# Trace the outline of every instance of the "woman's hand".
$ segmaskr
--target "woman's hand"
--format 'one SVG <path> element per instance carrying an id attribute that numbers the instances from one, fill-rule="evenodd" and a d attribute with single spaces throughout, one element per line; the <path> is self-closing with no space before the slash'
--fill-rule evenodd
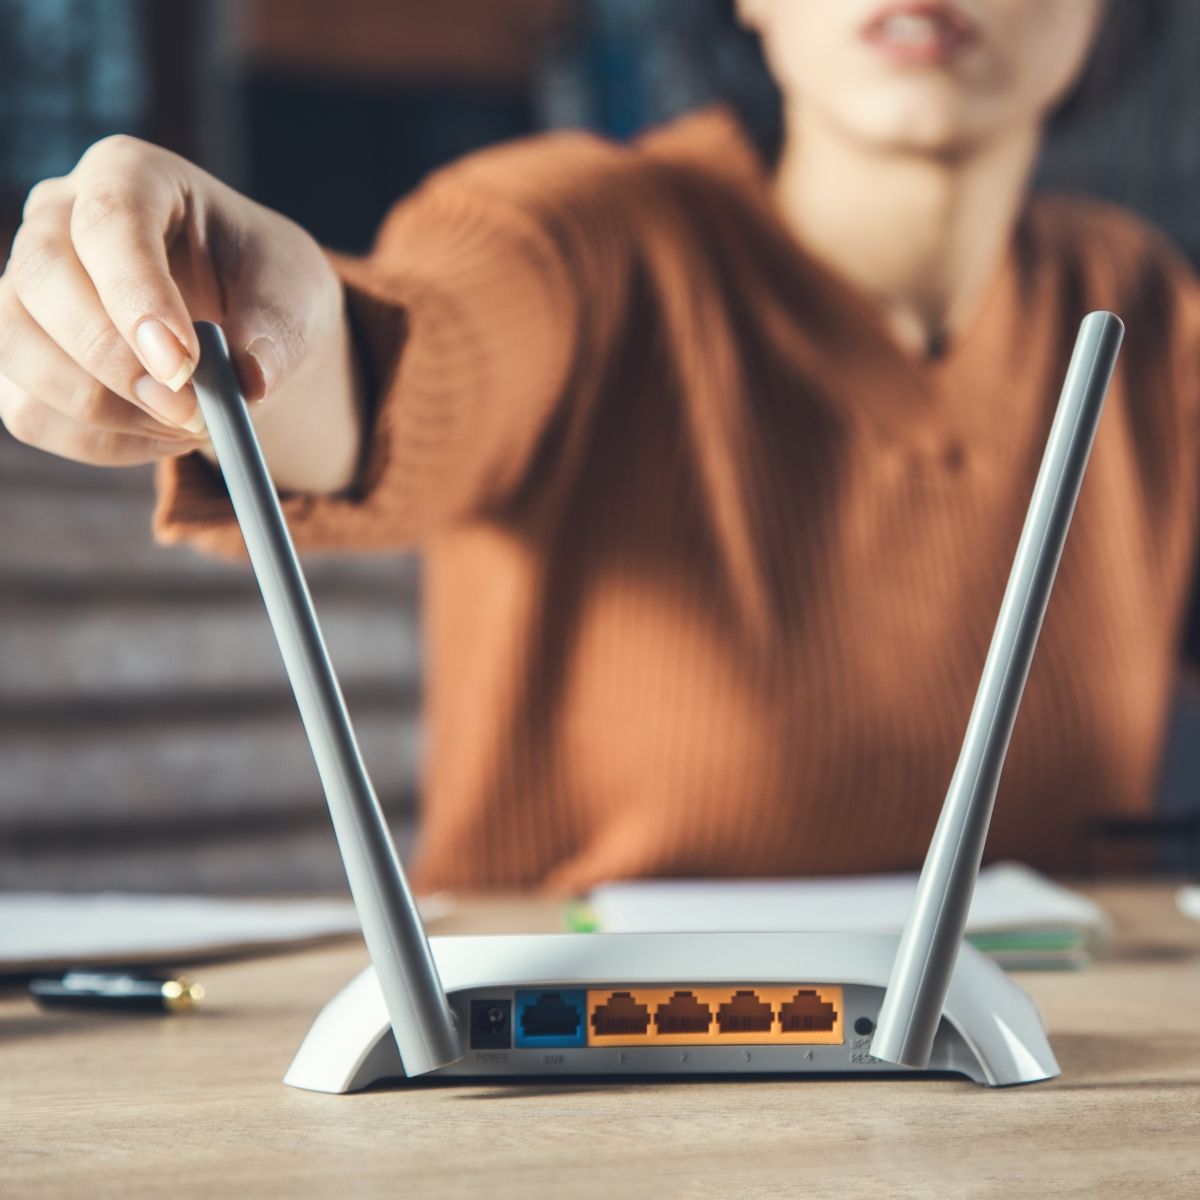
<path id="1" fill-rule="evenodd" d="M 334 491 L 350 482 L 357 459 L 359 422 L 339 281 L 316 242 L 293 222 L 249 200 L 172 152 L 121 135 L 95 143 L 69 175 L 40 183 L 31 191 L 0 286 L 0 417 L 16 439 L 70 459 L 110 466 L 147 462 L 202 447 L 205 431 L 189 381 L 199 352 L 191 322 L 206 319 L 222 323 L 248 400 L 271 399 L 267 451 L 284 486 Z M 283 397 L 308 392 L 304 414 L 284 414 Z"/>

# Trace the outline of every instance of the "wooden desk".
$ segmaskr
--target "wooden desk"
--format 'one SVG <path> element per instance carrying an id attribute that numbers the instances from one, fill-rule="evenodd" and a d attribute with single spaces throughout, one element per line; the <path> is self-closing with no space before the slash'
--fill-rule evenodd
<path id="1" fill-rule="evenodd" d="M 1043 1007 L 1064 1073 L 1059 1081 L 996 1092 L 956 1080 L 700 1082 L 423 1087 L 331 1098 L 285 1088 L 279 1080 L 314 1013 L 365 961 L 361 947 L 348 945 L 196 970 L 210 993 L 207 1009 L 191 1018 L 147 1019 L 44 1014 L 16 993 L 0 998 L 0 1195 L 6 1197 L 303 1197 L 622 1198 L 1008 1196 L 1200 1196 L 1200 927 L 1176 914 L 1169 889 L 1105 886 L 1093 893 L 1120 923 L 1115 957 L 1085 973 L 1027 974 L 1022 980 Z M 445 932 L 556 929 L 555 909 L 535 902 L 470 902 L 439 928 Z"/>

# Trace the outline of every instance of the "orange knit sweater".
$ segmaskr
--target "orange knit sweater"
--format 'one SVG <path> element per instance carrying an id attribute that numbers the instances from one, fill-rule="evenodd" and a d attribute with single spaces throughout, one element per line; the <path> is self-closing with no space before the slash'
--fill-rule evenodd
<path id="1" fill-rule="evenodd" d="M 290 497 L 285 506 L 301 546 L 419 547 L 425 557 L 428 743 L 416 877 L 420 887 L 541 885 L 572 891 L 606 878 L 650 874 L 805 874 L 913 867 L 922 857 L 950 777 L 1078 322 L 1090 308 L 1115 309 L 1129 328 L 1011 746 L 988 851 L 1053 868 L 1071 864 L 1089 819 L 1144 811 L 1153 792 L 1195 539 L 1200 453 L 1200 284 L 1185 263 L 1135 219 L 1093 203 L 1039 199 L 1028 208 L 974 328 L 937 361 L 918 361 L 896 346 L 873 306 L 799 247 L 774 208 L 765 173 L 729 115 L 695 114 L 624 148 L 581 134 L 556 134 L 480 153 L 438 174 L 392 212 L 369 258 L 338 262 L 378 396 L 361 490 L 343 498 Z M 232 552 L 241 544 L 221 488 L 200 458 L 165 467 L 156 524 L 161 537 Z"/>

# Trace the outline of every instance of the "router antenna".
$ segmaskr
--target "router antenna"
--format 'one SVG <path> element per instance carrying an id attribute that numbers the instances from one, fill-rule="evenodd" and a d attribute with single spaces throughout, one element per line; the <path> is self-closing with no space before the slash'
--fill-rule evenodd
<path id="1" fill-rule="evenodd" d="M 461 1059 L 461 1043 L 417 908 L 364 764 L 319 626 L 312 601 L 220 328 L 210 322 L 196 323 L 201 352 L 193 383 L 317 764 L 367 948 L 377 975 L 406 1075 L 417 1076 Z"/>
<path id="2" fill-rule="evenodd" d="M 883 1061 L 921 1068 L 927 1067 L 963 935 L 1008 744 L 1123 333 L 1123 323 L 1111 312 L 1092 312 L 1082 322 L 1044 454 L 959 757 L 921 873 L 912 908 L 900 941 L 870 1052 Z"/>

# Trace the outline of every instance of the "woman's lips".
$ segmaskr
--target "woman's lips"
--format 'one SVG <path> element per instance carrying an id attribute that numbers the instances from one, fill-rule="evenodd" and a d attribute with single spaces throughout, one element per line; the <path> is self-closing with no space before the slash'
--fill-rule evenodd
<path id="1" fill-rule="evenodd" d="M 927 2 L 890 4 L 879 10 L 861 30 L 862 39 L 894 62 L 910 65 L 949 65 L 977 43 L 979 35 L 978 27 L 951 3 Z"/>

